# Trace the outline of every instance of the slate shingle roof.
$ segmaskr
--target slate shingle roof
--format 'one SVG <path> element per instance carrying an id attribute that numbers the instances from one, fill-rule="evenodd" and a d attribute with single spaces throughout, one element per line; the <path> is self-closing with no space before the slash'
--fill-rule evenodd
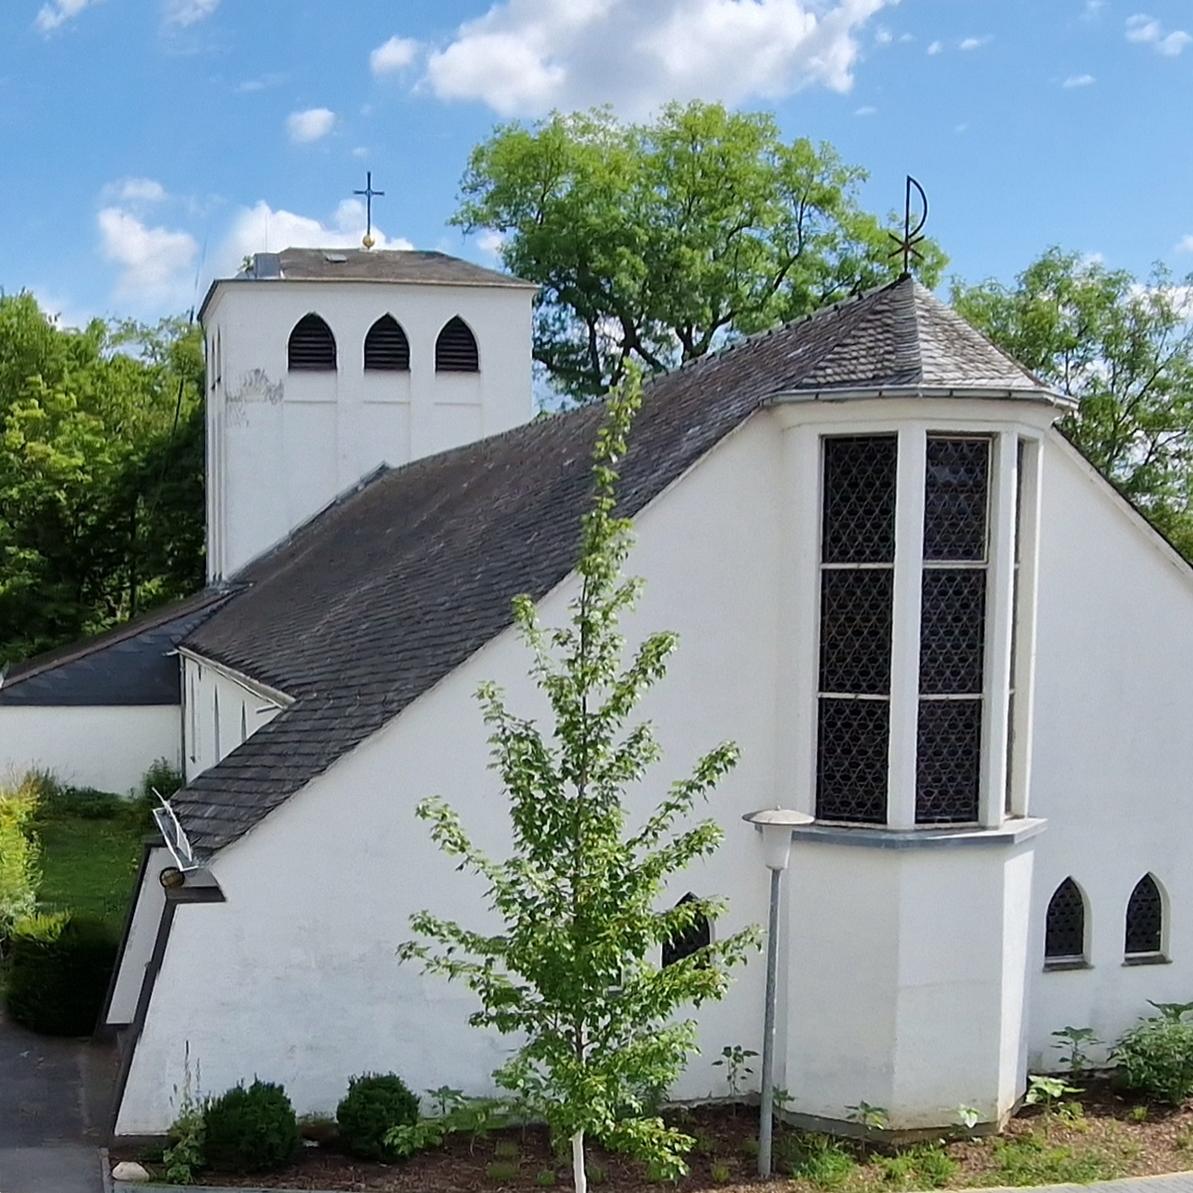
<path id="1" fill-rule="evenodd" d="M 176 705 L 180 701 L 178 665 L 172 654 L 173 648 L 222 602 L 229 594 L 207 589 L 183 601 L 164 606 L 88 640 L 30 659 L 11 669 L 0 688 L 0 706 L 125 706 Z"/>
<path id="2" fill-rule="evenodd" d="M 441 252 L 417 250 L 369 250 L 288 248 L 280 254 L 281 278 L 289 280 L 338 280 L 427 283 L 500 286 L 537 289 L 537 284 L 486 268 Z"/>
<path id="3" fill-rule="evenodd" d="M 596 406 L 549 417 L 494 437 L 380 474 L 235 578 L 245 589 L 189 636 L 186 646 L 294 696 L 294 704 L 173 798 L 173 805 L 197 851 L 209 853 L 233 841 L 510 625 L 510 598 L 525 591 L 538 600 L 571 571 L 577 554 L 579 519 L 590 495 L 590 450 L 602 410 Z M 984 387 L 997 377 L 1022 396 L 1053 400 L 1047 391 L 907 278 L 659 378 L 648 386 L 621 472 L 620 511 L 634 515 L 767 400 L 778 393 L 863 384 L 885 389 L 941 382 L 960 386 L 971 368 Z"/>

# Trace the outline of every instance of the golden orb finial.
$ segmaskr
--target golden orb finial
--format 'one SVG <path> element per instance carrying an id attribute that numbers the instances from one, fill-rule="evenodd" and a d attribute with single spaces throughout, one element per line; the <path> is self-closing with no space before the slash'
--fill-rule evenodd
<path id="1" fill-rule="evenodd" d="M 374 237 L 371 234 L 367 233 L 362 239 L 363 246 L 367 251 L 373 248 L 376 242 Z"/>

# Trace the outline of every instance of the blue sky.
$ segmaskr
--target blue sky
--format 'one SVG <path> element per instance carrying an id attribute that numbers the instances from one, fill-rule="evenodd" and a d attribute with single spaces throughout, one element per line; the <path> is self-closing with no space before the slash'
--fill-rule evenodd
<path id="1" fill-rule="evenodd" d="M 607 102 L 634 116 L 669 98 L 703 97 L 776 112 L 786 133 L 828 140 L 872 173 L 863 200 L 881 212 L 899 206 L 906 171 L 923 180 L 933 205 L 930 226 L 962 278 L 1010 277 L 1053 242 L 1140 272 L 1162 259 L 1182 273 L 1193 270 L 1193 4 L 1187 0 L 528 0 L 5 0 L 0 18 L 0 288 L 33 290 L 69 322 L 97 313 L 150 317 L 189 306 L 196 275 L 227 271 L 249 250 L 293 243 L 355 243 L 363 229 L 351 195 L 370 167 L 387 197 L 377 202 L 376 222 L 392 243 L 444 249 L 491 263 L 484 239 L 466 241 L 446 226 L 468 150 L 499 119 Z"/>

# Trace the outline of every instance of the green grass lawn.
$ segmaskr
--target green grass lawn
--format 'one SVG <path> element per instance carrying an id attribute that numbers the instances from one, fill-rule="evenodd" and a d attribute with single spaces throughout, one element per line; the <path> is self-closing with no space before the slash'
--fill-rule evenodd
<path id="1" fill-rule="evenodd" d="M 149 827 L 142 818 L 123 810 L 114 816 L 103 818 L 83 816 L 56 809 L 44 809 L 36 818 L 34 828 L 42 847 L 42 880 L 38 898 L 45 910 L 72 910 L 81 915 L 92 915 L 102 918 L 118 934 L 122 929 L 141 855 L 141 841 Z"/>

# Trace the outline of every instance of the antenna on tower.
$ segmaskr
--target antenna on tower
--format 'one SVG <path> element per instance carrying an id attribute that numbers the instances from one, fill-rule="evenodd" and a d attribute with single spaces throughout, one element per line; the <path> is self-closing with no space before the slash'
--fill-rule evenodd
<path id="1" fill-rule="evenodd" d="M 168 850 L 180 871 L 184 873 L 198 869 L 199 865 L 195 858 L 194 851 L 186 833 L 169 803 L 156 788 L 151 788 L 153 795 L 157 797 L 161 806 L 153 810 L 153 817 Z"/>
<path id="2" fill-rule="evenodd" d="M 910 275 L 911 260 L 922 261 L 922 256 L 916 246 L 926 238 L 921 233 L 927 221 L 929 208 L 925 192 L 919 182 L 910 175 L 906 175 L 905 210 L 903 236 L 899 237 L 893 232 L 888 233 L 897 246 L 889 255 L 893 257 L 903 255 L 903 267 L 902 276 L 906 277 Z M 921 208 L 917 222 L 912 227 L 913 215 L 913 189 L 919 196 Z"/>

